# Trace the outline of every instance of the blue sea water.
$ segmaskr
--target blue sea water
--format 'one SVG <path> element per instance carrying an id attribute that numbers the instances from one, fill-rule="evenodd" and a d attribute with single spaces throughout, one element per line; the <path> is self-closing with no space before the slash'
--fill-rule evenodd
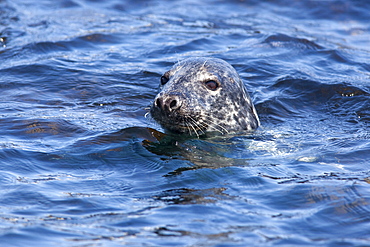
<path id="1" fill-rule="evenodd" d="M 219 246 L 370 246 L 370 1 L 358 0 L 199 1 L 49 0 L 0 0 L 0 246 Z M 192 56 L 206 56 L 222 58 L 234 66 L 247 86 L 259 114 L 262 126 L 253 133 L 197 139 L 166 135 L 159 125 L 145 115 L 158 90 L 160 76 L 177 61 Z"/>

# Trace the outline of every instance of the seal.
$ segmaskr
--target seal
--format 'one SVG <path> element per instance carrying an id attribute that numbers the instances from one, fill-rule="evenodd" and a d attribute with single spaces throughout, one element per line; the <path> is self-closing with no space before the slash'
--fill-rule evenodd
<path id="1" fill-rule="evenodd" d="M 256 110 L 246 89 L 236 70 L 229 64 L 225 61 L 217 58 L 198 57 L 186 59 L 175 64 L 170 70 L 163 74 L 160 80 L 161 88 L 160 92 L 156 96 L 150 109 L 150 113 L 153 119 L 157 121 L 163 128 L 171 132 L 200 136 L 209 132 L 217 132 L 224 134 L 246 130 L 249 131 L 256 129 L 260 123 Z"/>

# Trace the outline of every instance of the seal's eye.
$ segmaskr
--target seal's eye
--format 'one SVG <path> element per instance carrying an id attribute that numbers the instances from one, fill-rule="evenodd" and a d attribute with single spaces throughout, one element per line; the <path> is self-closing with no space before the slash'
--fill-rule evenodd
<path id="1" fill-rule="evenodd" d="M 211 80 L 206 82 L 205 83 L 205 84 L 207 88 L 208 89 L 214 91 L 219 87 L 218 83 L 215 81 Z"/>
<path id="2" fill-rule="evenodd" d="M 169 80 L 169 78 L 165 76 L 161 76 L 160 80 L 161 84 L 162 85 L 166 84 Z"/>

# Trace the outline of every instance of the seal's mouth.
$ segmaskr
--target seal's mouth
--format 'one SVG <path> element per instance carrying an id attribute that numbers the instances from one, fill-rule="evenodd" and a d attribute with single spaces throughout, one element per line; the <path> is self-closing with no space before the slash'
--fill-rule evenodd
<path id="1" fill-rule="evenodd" d="M 178 123 L 172 122 L 171 121 L 171 126 L 169 126 L 166 128 L 174 132 L 185 133 L 189 134 L 190 135 L 197 135 L 204 134 L 207 128 L 208 127 L 204 124 L 199 122 L 199 120 L 194 120 L 194 118 L 192 117 L 183 117 L 182 121 L 176 122 Z"/>
<path id="2" fill-rule="evenodd" d="M 189 112 L 183 107 L 179 108 L 175 110 L 169 111 L 165 108 L 158 107 L 158 104 L 154 103 L 150 109 L 150 113 L 154 120 L 158 122 L 163 128 L 176 133 L 183 133 L 191 135 L 196 135 L 198 136 L 204 134 L 208 126 L 203 120 L 201 112 L 194 113 L 196 112 Z"/>

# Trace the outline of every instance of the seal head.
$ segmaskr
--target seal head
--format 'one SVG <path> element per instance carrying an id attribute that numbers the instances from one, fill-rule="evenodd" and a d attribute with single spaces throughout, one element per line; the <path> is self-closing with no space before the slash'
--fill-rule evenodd
<path id="1" fill-rule="evenodd" d="M 198 57 L 200 58 L 189 58 L 179 62 L 175 65 L 161 77 L 161 90 L 155 98 L 150 110 L 151 116 L 165 129 L 173 132 L 199 136 L 208 132 L 214 131 L 224 134 L 234 131 L 251 130 L 256 129 L 259 125 L 259 119 L 257 113 L 248 93 L 242 81 L 233 67 L 223 60 L 215 58 Z"/>

